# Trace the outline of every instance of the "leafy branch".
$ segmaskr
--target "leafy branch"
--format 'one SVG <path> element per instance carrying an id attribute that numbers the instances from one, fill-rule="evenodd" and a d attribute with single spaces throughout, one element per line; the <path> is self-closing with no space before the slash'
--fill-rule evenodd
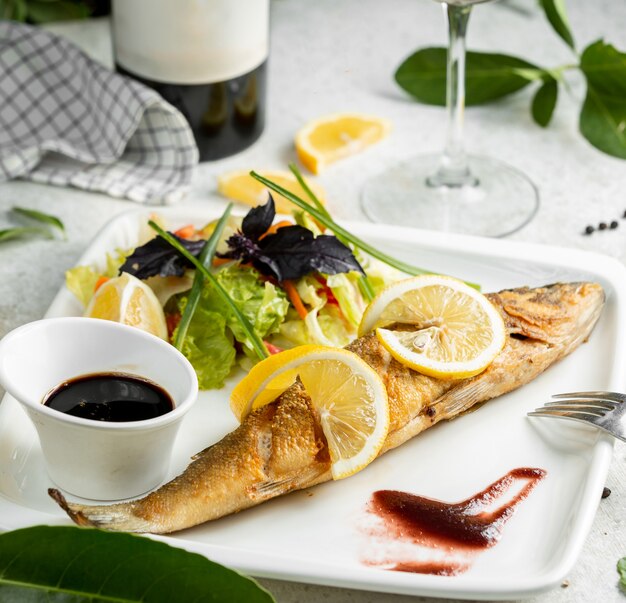
<path id="1" fill-rule="evenodd" d="M 66 20 L 84 19 L 94 12 L 94 1 L 78 0 L 0 0 L 0 19 L 13 20 L 38 24 Z"/>
<path id="2" fill-rule="evenodd" d="M 466 105 L 478 105 L 494 101 L 519 91 L 534 83 L 539 84 L 531 103 L 531 116 L 540 127 L 547 127 L 552 119 L 557 103 L 560 88 L 567 85 L 565 74 L 572 70 L 580 70 L 585 78 L 587 88 L 579 119 L 579 131 L 597 149 L 615 157 L 626 159 L 626 54 L 601 40 L 592 43 L 579 54 L 568 19 L 564 0 L 539 0 L 540 4 L 551 27 L 576 56 L 576 62 L 551 68 L 539 66 L 514 56 L 496 53 L 468 52 L 466 62 Z M 400 86 L 420 102 L 435 105 L 445 105 L 446 93 L 446 48 L 424 48 L 413 53 L 397 69 L 394 77 Z"/>
<path id="3" fill-rule="evenodd" d="M 62 235 L 63 239 L 67 239 L 63 222 L 55 216 L 32 209 L 14 206 L 11 211 L 14 217 L 28 224 L 23 226 L 12 227 L 0 230 L 0 242 L 21 238 L 36 237 L 41 237 L 50 239 L 54 238 L 53 231 L 57 231 Z M 31 224 L 43 224 L 43 226 L 36 226 Z"/>

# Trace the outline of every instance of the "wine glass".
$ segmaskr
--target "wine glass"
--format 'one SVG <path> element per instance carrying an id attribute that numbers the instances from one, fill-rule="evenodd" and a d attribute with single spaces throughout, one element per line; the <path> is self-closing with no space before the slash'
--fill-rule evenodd
<path id="1" fill-rule="evenodd" d="M 503 162 L 488 157 L 467 155 L 464 148 L 463 129 L 465 90 L 465 37 L 472 5 L 490 0 L 436 0 L 442 2 L 449 26 L 449 45 L 447 59 L 447 79 L 446 102 L 448 118 L 447 136 L 443 154 L 420 155 L 398 165 L 366 182 L 362 197 L 362 206 L 366 215 L 373 221 L 430 229 L 497 237 L 513 233 L 529 222 L 537 212 L 539 201 L 537 188 L 523 173 Z"/>

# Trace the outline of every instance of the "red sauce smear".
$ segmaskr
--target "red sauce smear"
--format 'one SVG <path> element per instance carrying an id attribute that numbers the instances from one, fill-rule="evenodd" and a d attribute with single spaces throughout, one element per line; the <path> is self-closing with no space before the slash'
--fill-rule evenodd
<path id="1" fill-rule="evenodd" d="M 439 562 L 435 561 L 429 562 L 403 561 L 398 563 L 391 569 L 394 571 L 435 575 L 448 576 L 456 575 L 468 569 L 468 564 L 457 563 L 450 561 Z"/>
<path id="2" fill-rule="evenodd" d="M 384 522 L 386 538 L 404 541 L 430 548 L 456 553 L 456 558 L 448 563 L 439 560 L 430 562 L 398 560 L 391 569 L 398 571 L 444 575 L 454 575 L 466 570 L 470 564 L 458 562 L 459 553 L 469 557 L 496 544 L 501 536 L 504 525 L 514 513 L 518 504 L 527 497 L 537 484 L 546 474 L 545 470 L 534 468 L 518 468 L 512 470 L 480 492 L 461 502 L 449 503 L 404 492 L 391 490 L 381 490 L 373 494 L 369 510 Z M 520 481 L 526 482 L 517 493 L 505 503 L 490 511 L 485 510 L 506 493 L 512 486 Z"/>

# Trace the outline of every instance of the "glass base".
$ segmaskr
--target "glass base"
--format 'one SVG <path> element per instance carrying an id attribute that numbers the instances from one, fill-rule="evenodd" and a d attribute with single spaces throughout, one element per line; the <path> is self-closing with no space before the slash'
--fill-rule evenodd
<path id="1" fill-rule="evenodd" d="M 455 186 L 437 185 L 435 177 L 440 164 L 441 155 L 422 155 L 400 164 L 366 182 L 362 197 L 362 207 L 368 218 L 372 221 L 420 228 L 494 237 L 501 237 L 517 231 L 529 222 L 537 212 L 539 204 L 538 191 L 532 182 L 520 171 L 498 160 L 477 156 L 468 156 L 469 167 L 472 178 L 469 185 Z"/>

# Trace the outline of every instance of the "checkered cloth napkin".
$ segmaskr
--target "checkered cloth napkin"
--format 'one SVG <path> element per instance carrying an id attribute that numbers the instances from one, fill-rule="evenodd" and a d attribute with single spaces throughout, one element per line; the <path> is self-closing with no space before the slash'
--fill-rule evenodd
<path id="1" fill-rule="evenodd" d="M 0 23 L 0 181 L 19 177 L 42 183 L 73 186 L 146 203 L 170 203 L 181 197 L 189 187 L 194 167 L 198 161 L 198 152 L 190 127 L 182 115 L 154 91 L 130 79 L 110 71 L 92 60 L 71 43 L 44 30 L 6 21 Z"/>

